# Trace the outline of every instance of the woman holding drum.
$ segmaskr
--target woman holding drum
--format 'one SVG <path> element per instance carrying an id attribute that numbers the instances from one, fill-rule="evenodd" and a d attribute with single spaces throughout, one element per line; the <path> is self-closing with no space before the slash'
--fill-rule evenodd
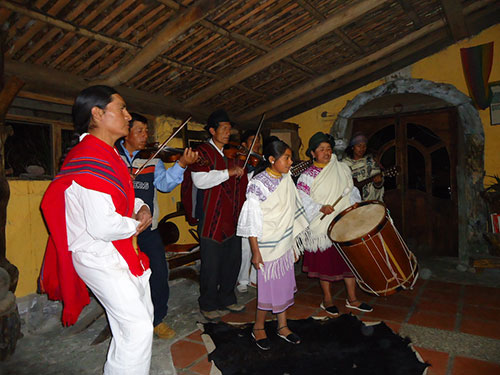
<path id="1" fill-rule="evenodd" d="M 331 291 L 331 283 L 343 279 L 347 290 L 346 307 L 365 312 L 372 312 L 372 307 L 365 303 L 357 300 L 356 293 L 356 282 L 352 272 L 334 246 L 327 233 L 329 224 L 336 215 L 355 203 L 361 201 L 358 189 L 354 187 L 351 171 L 347 165 L 338 161 L 336 157 L 332 157 L 334 141 L 330 135 L 320 132 L 311 137 L 306 153 L 313 161 L 313 165 L 304 171 L 298 179 L 297 187 L 305 209 L 306 215 L 310 223 L 309 228 L 300 235 L 298 241 L 304 250 L 303 272 L 307 272 L 309 277 L 320 279 L 320 283 L 323 293 L 323 300 L 319 306 L 331 315 L 339 315 L 338 307 L 334 306 Z"/>

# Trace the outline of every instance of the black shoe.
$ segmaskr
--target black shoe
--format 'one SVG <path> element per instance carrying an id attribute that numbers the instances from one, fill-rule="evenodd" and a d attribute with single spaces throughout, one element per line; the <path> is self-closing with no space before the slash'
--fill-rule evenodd
<path id="1" fill-rule="evenodd" d="M 266 351 L 271 349 L 271 345 L 270 341 L 267 337 L 263 339 L 257 340 L 253 331 L 252 331 L 251 335 L 255 343 L 259 349 Z"/>
<path id="2" fill-rule="evenodd" d="M 293 332 L 286 336 L 280 334 L 279 331 L 284 328 L 287 328 L 287 326 L 282 326 L 284 327 L 278 328 L 277 332 L 276 332 L 278 336 L 286 341 L 295 345 L 298 344 L 300 344 L 301 341 L 299 336 L 295 333 L 293 333 Z"/>
<path id="3" fill-rule="evenodd" d="M 351 304 L 358 301 L 355 300 L 350 302 L 347 298 L 346 300 L 346 305 L 344 305 L 348 308 L 355 309 L 362 312 L 372 312 L 373 310 L 372 306 L 369 305 L 363 302 L 358 306 L 355 306 Z"/>
<path id="4" fill-rule="evenodd" d="M 329 314 L 333 316 L 337 316 L 339 315 L 339 311 L 337 307 L 335 306 L 333 306 L 325 307 L 323 302 L 321 302 L 320 307 L 324 310 Z"/>

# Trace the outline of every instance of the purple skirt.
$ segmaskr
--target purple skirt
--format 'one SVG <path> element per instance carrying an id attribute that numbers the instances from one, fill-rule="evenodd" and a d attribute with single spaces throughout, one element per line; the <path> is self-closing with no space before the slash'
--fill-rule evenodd
<path id="1" fill-rule="evenodd" d="M 263 273 L 260 269 L 257 272 L 257 308 L 261 310 L 266 310 L 271 311 L 276 314 L 284 311 L 289 307 L 294 304 L 294 293 L 297 291 L 293 263 L 288 270 L 284 270 L 283 274 L 278 276 L 278 278 L 265 280 Z M 285 257 L 289 257 L 290 253 L 287 253 L 280 258 L 269 262 L 264 262 L 264 269 L 270 269 L 274 263 L 283 262 Z"/>
<path id="2" fill-rule="evenodd" d="M 333 246 L 323 251 L 318 251 L 314 252 L 305 251 L 303 261 L 303 271 L 307 273 L 309 277 L 331 282 L 341 280 L 345 278 L 353 278 L 354 276 L 351 270 L 337 250 L 334 246 Z"/>

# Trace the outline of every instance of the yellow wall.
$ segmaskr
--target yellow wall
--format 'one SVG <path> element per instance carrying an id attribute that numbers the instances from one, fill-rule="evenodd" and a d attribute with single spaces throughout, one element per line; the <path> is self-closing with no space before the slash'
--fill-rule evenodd
<path id="1" fill-rule="evenodd" d="M 451 46 L 445 50 L 413 65 L 412 70 L 412 78 L 421 78 L 437 82 L 453 84 L 457 89 L 468 95 L 468 91 L 460 60 L 460 48 L 470 47 L 494 41 L 494 51 L 493 64 L 489 80 L 489 82 L 500 81 L 500 25 L 496 25 L 486 30 L 469 40 L 463 41 Z M 485 135 L 485 167 L 486 175 L 500 174 L 500 125 L 495 126 L 491 126 L 490 121 L 490 112 L 488 107 L 486 110 L 479 110 L 479 114 L 482 122 Z"/>
<path id="2" fill-rule="evenodd" d="M 40 205 L 42 197 L 50 181 L 35 181 L 9 180 L 10 192 L 10 197 L 7 209 L 6 242 L 6 255 L 8 260 L 18 268 L 20 273 L 16 296 L 20 297 L 36 291 L 36 283 L 40 269 L 48 236 L 40 211 Z"/>
<path id="3" fill-rule="evenodd" d="M 460 91 L 468 95 L 468 91 L 464 77 L 460 57 L 460 48 L 475 46 L 493 41 L 495 41 L 493 65 L 489 82 L 500 81 L 500 25 L 496 25 L 484 31 L 471 39 L 460 42 L 442 51 L 411 65 L 411 78 L 419 78 L 441 83 L 453 84 Z M 381 80 L 369 84 L 359 89 L 287 120 L 300 125 L 299 134 L 304 145 L 301 150 L 301 158 L 305 158 L 305 152 L 309 138 L 317 131 L 329 132 L 335 118 L 321 118 L 320 114 L 325 111 L 336 115 L 345 107 L 348 101 L 353 99 L 357 94 L 370 90 L 385 82 Z M 487 175 L 500 174 L 500 130 L 500 126 L 490 126 L 490 116 L 489 109 L 479 111 L 485 134 L 485 169 Z M 484 181 L 488 184 L 488 178 Z"/>

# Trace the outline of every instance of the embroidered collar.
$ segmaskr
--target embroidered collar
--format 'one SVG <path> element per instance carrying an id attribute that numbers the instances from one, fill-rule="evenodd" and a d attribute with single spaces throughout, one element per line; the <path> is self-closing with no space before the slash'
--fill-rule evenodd
<path id="1" fill-rule="evenodd" d="M 282 176 L 282 174 L 274 171 L 269 167 L 268 168 L 267 166 L 266 171 L 271 177 L 276 178 L 281 178 Z"/>

